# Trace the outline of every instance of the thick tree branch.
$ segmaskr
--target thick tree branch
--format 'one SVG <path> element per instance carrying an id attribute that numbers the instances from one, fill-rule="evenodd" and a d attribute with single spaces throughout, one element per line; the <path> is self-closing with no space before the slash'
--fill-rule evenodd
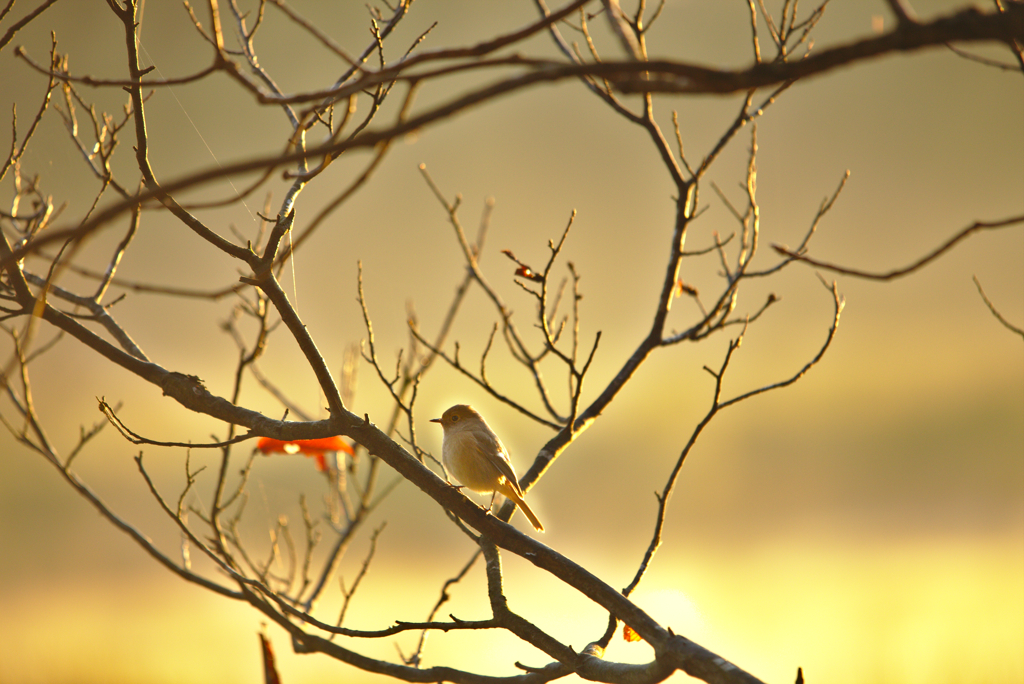
<path id="1" fill-rule="evenodd" d="M 622 88 L 646 92 L 662 90 L 680 93 L 731 93 L 784 83 L 890 53 L 941 46 L 948 42 L 1009 42 L 1024 37 L 1024 4 L 1008 4 L 1004 11 L 985 13 L 970 8 L 954 15 L 843 46 L 823 50 L 802 60 L 782 63 L 757 64 L 745 70 L 729 71 L 667 61 L 628 62 L 569 65 L 516 57 L 474 64 L 474 68 L 520 65 L 534 69 L 525 74 L 503 80 L 451 100 L 385 128 L 364 132 L 353 138 L 290 153 L 265 156 L 217 166 L 152 188 L 138 197 L 111 206 L 80 226 L 53 230 L 15 251 L 13 258 L 18 259 L 52 242 L 81 238 L 136 205 L 154 198 L 163 200 L 180 191 L 220 178 L 284 167 L 303 159 L 337 155 L 348 149 L 366 148 L 420 129 L 495 98 L 541 84 L 590 75 L 616 81 Z M 408 76 L 401 72 L 408 66 L 401 64 L 381 70 L 343 87 L 296 97 L 278 99 L 262 96 L 262 100 L 273 104 L 347 97 L 375 84 L 404 79 L 420 82 L 449 72 Z M 233 256 L 245 259 L 244 250 L 216 236 L 171 205 L 172 209 L 195 230 Z M 651 74 L 649 79 L 634 80 L 644 73 Z M 8 264 L 0 259 L 0 270 Z"/>

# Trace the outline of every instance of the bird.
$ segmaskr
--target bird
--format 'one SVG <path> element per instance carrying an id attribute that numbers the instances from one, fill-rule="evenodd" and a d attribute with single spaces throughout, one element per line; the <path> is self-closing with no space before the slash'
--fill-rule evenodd
<path id="1" fill-rule="evenodd" d="M 508 452 L 501 440 L 474 408 L 465 404 L 457 404 L 446 410 L 440 418 L 429 419 L 433 422 L 440 424 L 443 430 L 442 461 L 445 469 L 467 488 L 480 493 L 498 492 L 514 502 L 538 531 L 544 531 L 543 525 L 524 500 L 524 495 L 510 460 Z"/>

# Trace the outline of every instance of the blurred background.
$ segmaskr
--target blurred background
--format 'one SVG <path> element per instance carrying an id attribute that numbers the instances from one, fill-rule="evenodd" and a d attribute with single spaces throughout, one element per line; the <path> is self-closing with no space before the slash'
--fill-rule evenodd
<path id="1" fill-rule="evenodd" d="M 1024 324 L 1024 231 L 1018 226 L 975 235 L 922 271 L 888 283 L 837 277 L 846 305 L 837 337 L 821 363 L 795 385 L 736 405 L 714 418 L 687 459 L 669 508 L 662 548 L 633 598 L 656 619 L 767 681 L 792 681 L 799 665 L 810 682 L 1024 682 L 1024 351 L 1020 338 L 998 323 L 977 293 L 972 274 L 1009 321 Z M 575 209 L 578 213 L 563 254 L 581 274 L 581 348 L 588 353 L 598 330 L 603 336 L 583 393 L 585 404 L 596 396 L 647 332 L 666 262 L 674 208 L 670 179 L 648 138 L 574 81 L 506 96 L 397 141 L 367 186 L 332 213 L 281 278 L 332 370 L 340 372 L 345 350 L 367 336 L 356 298 L 357 261 L 385 365 L 406 345 L 408 306 L 429 338 L 437 332 L 465 267 L 445 212 L 417 170 L 422 162 L 450 201 L 460 194 L 462 222 L 473 235 L 489 198 L 495 203 L 480 263 L 534 345 L 533 300 L 515 284 L 503 248 L 539 269 Z M 993 221 L 1024 213 L 1024 83 L 1020 75 L 935 49 L 877 59 L 796 84 L 757 123 L 761 242 L 755 269 L 778 263 L 769 244 L 797 245 L 847 169 L 851 179 L 809 246 L 812 257 L 881 272 L 912 263 L 976 220 Z M 5 430 L 0 437 L 0 682 L 258 682 L 258 612 L 184 582 L 151 559 Z M 650 539 L 659 491 L 712 397 L 711 369 L 721 365 L 729 338 L 721 335 L 656 351 L 608 409 L 529 494 L 547 529 L 541 540 L 618 588 L 629 583 Z M 444 583 L 470 559 L 472 545 L 418 489 L 402 482 L 374 514 L 367 532 L 387 522 L 345 625 L 367 629 L 426 618 Z M 100 416 L 95 399 L 104 396 L 132 429 L 155 440 L 205 441 L 224 436 L 222 424 L 187 412 L 149 385 L 68 339 L 30 365 L 35 403 L 51 440 L 65 457 Z M 290 132 L 284 115 L 221 76 L 155 92 L 146 104 L 151 163 L 162 180 L 280 150 Z M 738 314 L 757 312 L 770 292 L 782 299 L 748 330 L 724 384 L 725 398 L 791 376 L 819 351 L 832 317 L 832 298 L 810 266 L 794 265 L 741 291 Z M 12 52 L 16 44 L 45 65 L 52 29 L 73 73 L 116 80 L 127 76 L 121 27 L 104 3 L 63 3 L 51 8 L 0 53 L 0 130 L 9 131 L 14 102 L 22 137 L 47 84 Z M 129 292 L 111 311 L 156 364 L 203 378 L 214 395 L 230 395 L 239 350 L 221 328 L 236 302 Z M 751 63 L 747 5 L 669 0 L 648 36 L 649 54 L 732 69 Z M 213 291 L 237 283 L 238 266 L 162 215 L 148 213 L 118 275 L 126 281 Z M 78 475 L 118 513 L 176 559 L 179 536 L 151 498 L 132 458 L 140 450 L 106 428 L 74 462 Z M 532 3 L 421 2 L 385 45 L 390 63 L 436 21 L 421 49 L 472 45 L 534 21 Z M 418 389 L 417 438 L 439 456 L 441 431 L 427 422 L 455 402 L 474 403 L 503 438 L 520 473 L 552 433 L 490 398 L 455 372 L 438 364 Z M 604 631 L 605 613 L 519 558 L 504 555 L 510 607 L 579 650 Z M 55 225 L 73 226 L 86 214 L 99 189 L 55 111 L 48 112 L 20 166 L 64 209 Z M 321 515 L 328 485 L 309 460 L 279 455 L 254 464 L 244 528 L 257 548 L 282 515 L 297 525 L 301 493 Z M 346 65 L 270 6 L 255 42 L 261 62 L 285 93 L 330 86 Z M 143 61 L 165 79 L 193 73 L 210 63 L 210 50 L 177 3 L 148 2 L 139 26 Z M 516 675 L 515 661 L 541 667 L 548 658 L 507 635 L 437 633 L 429 639 L 423 666 L 444 664 L 496 675 Z M 750 142 L 748 126 L 709 171 L 686 248 L 704 249 L 739 227 L 710 182 L 739 207 Z M 657 119 L 670 139 L 676 109 L 688 160 L 696 166 L 739 112 L 739 97 L 657 98 Z M 294 401 L 323 418 L 325 402 L 283 327 L 272 336 L 260 368 Z M 817 49 L 867 36 L 890 19 L 885 2 L 831 2 L 814 35 Z M 293 2 L 292 6 L 353 55 L 371 41 L 365 6 Z M 269 627 L 283 681 L 384 681 L 322 656 L 295 655 L 283 630 Z M 304 191 L 297 206 L 297 232 L 361 172 L 371 155 L 360 151 L 343 157 Z M 475 367 L 497 316 L 479 289 L 472 290 L 452 332 L 467 366 Z M 262 193 L 230 208 L 197 212 L 219 234 L 255 236 Z M 482 564 L 454 588 L 442 614 L 477 620 L 488 616 Z M 496 347 L 487 374 L 501 391 L 540 411 L 531 378 Z M 185 452 L 146 447 L 146 466 L 172 501 L 184 486 Z M 361 364 L 351 410 L 384 424 L 390 400 L 371 368 Z M 720 264 L 713 254 L 686 260 L 681 275 L 710 303 L 721 285 Z M 479 73 L 434 83 L 417 96 L 417 111 L 500 77 Z M 124 219 L 86 241 L 78 260 L 101 269 L 126 228 Z M 346 645 L 388 660 L 414 650 L 415 634 Z M 120 89 L 78 87 L 84 98 L 118 119 L 127 100 Z M 284 408 L 249 379 L 240 402 L 277 418 Z M 355 541 L 339 572 L 349 587 L 369 550 L 369 533 Z M 128 126 L 113 166 L 128 187 L 136 183 Z M 682 331 L 701 315 L 692 299 L 679 298 L 668 325 Z M 231 197 L 247 183 L 235 179 L 186 195 L 183 200 Z M 197 491 L 207 495 L 218 457 L 196 449 L 189 467 L 206 467 Z M 615 640 L 608 658 L 645 663 L 651 650 Z M 555 56 L 549 37 L 540 34 L 516 50 L 532 56 Z M 914 2 L 924 19 L 953 10 L 960 2 Z M 967 46 L 975 54 L 1012 64 L 1005 48 Z M 612 58 L 620 54 L 595 17 L 600 50 Z M 65 272 L 61 285 L 90 292 L 95 283 Z M 275 176 L 270 213 L 275 214 L 288 183 Z M 5 212 L 15 191 L 10 173 L 0 187 Z M 563 388 L 562 371 L 547 367 L 552 388 Z M 19 428 L 6 395 L 0 413 Z M 54 330 L 41 326 L 36 345 L 52 340 Z M 762 51 L 773 55 L 762 21 Z"/>

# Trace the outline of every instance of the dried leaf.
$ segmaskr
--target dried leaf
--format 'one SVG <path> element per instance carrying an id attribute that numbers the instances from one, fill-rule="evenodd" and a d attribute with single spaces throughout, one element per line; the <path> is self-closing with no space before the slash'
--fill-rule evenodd
<path id="1" fill-rule="evenodd" d="M 334 437 L 303 440 L 284 441 L 266 437 L 259 438 L 257 449 L 266 455 L 275 453 L 294 454 L 298 453 L 316 458 L 318 469 L 322 472 L 327 472 L 328 468 L 325 458 L 325 454 L 331 452 L 343 452 L 354 455 L 353 447 L 340 437 Z"/>

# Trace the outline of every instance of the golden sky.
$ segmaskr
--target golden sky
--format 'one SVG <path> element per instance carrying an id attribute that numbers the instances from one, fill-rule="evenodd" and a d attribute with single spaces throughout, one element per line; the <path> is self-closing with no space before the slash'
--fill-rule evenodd
<path id="1" fill-rule="evenodd" d="M 977 293 L 972 274 L 1011 323 L 1024 324 L 1024 233 L 1019 226 L 978 234 L 915 275 L 883 284 L 834 275 L 846 302 L 837 338 L 821 363 L 795 385 L 732 407 L 714 419 L 688 458 L 669 508 L 663 547 L 634 599 L 658 620 L 767 681 L 791 681 L 800 665 L 811 682 L 1021 682 L 1024 672 L 1024 357 L 1020 338 L 996 322 Z M 422 162 L 449 199 L 461 194 L 461 221 L 474 233 L 488 197 L 495 203 L 481 264 L 530 337 L 533 301 L 515 284 L 502 248 L 539 267 L 575 209 L 577 215 L 563 255 L 581 275 L 581 348 L 603 334 L 583 395 L 592 401 L 647 332 L 664 269 L 674 212 L 673 185 L 648 138 L 576 83 L 566 81 L 497 100 L 398 141 L 368 185 L 326 220 L 281 279 L 333 372 L 339 372 L 345 349 L 366 336 L 355 293 L 359 260 L 380 354 L 389 365 L 406 342 L 409 303 L 428 337 L 437 331 L 464 268 L 447 216 L 417 170 Z M 851 178 L 809 247 L 816 258 L 877 272 L 908 265 L 976 220 L 996 221 L 1024 212 L 1024 84 L 1020 73 L 987 67 L 939 49 L 880 58 L 794 85 L 757 122 L 757 192 L 762 220 L 758 269 L 778 263 L 770 244 L 796 245 L 848 169 Z M 256 682 L 258 613 L 186 584 L 156 564 L 62 483 L 54 469 L 2 431 L 0 446 L 0 682 Z M 548 530 L 541 540 L 618 588 L 629 583 L 651 535 L 655 497 L 711 399 L 713 383 L 703 366 L 718 368 L 735 329 L 699 343 L 657 350 L 613 404 L 528 495 Z M 345 624 L 372 629 L 400 620 L 420 620 L 473 550 L 431 499 L 404 483 L 372 517 L 371 529 L 386 521 L 374 563 Z M 289 132 L 286 119 L 223 76 L 156 92 L 147 103 L 152 165 L 161 180 L 279 150 Z M 193 416 L 143 382 L 67 339 L 31 366 L 36 403 L 53 443 L 66 455 L 86 428 L 101 419 L 95 397 L 105 397 L 134 430 L 158 440 L 204 441 L 225 432 L 214 420 Z M 754 313 L 771 291 L 782 299 L 748 330 L 723 386 L 726 398 L 790 376 L 818 352 L 831 320 L 831 297 L 812 268 L 797 264 L 741 292 L 737 313 Z M 23 133 L 46 84 L 12 53 L 16 44 L 45 64 L 52 28 L 76 75 L 126 78 L 120 27 L 103 3 L 69 3 L 55 6 L 0 53 L 0 130 L 9 131 L 12 101 Z M 229 396 L 238 350 L 219 327 L 235 303 L 131 293 L 111 311 L 157 364 L 202 377 L 214 394 Z M 752 60 L 745 4 L 669 1 L 648 37 L 650 55 L 734 68 Z M 174 223 L 149 213 L 119 274 L 125 280 L 204 290 L 236 283 L 239 268 Z M 427 422 L 455 402 L 474 403 L 503 438 L 521 474 L 551 434 L 440 365 L 429 373 L 417 398 L 420 445 L 439 456 L 441 430 Z M 80 477 L 173 556 L 179 538 L 148 495 L 132 458 L 139 450 L 107 429 L 76 461 Z M 601 634 L 606 617 L 600 609 L 517 558 L 505 555 L 506 591 L 513 608 L 578 649 Z M 437 19 L 423 49 L 468 45 L 533 21 L 532 3 L 430 3 L 420 0 L 390 42 L 390 61 Z M 69 202 L 57 226 L 80 221 L 98 190 L 54 110 L 49 112 L 21 166 L 23 176 L 39 175 L 56 202 Z M 329 86 L 344 66 L 270 7 L 257 42 L 261 62 L 286 93 Z M 282 456 L 255 463 L 247 521 L 256 546 L 282 514 L 299 520 L 298 494 L 319 503 L 327 487 L 309 460 Z M 169 79 L 207 65 L 211 54 L 176 3 L 149 2 L 140 25 L 144 62 Z M 546 657 L 509 636 L 434 634 L 423 665 L 445 664 L 498 675 L 515 674 L 514 661 L 543 666 Z M 726 149 L 701 186 L 701 216 L 689 229 L 687 248 L 703 249 L 738 225 L 710 183 L 739 204 L 750 140 L 749 127 Z M 700 160 L 739 111 L 740 98 L 657 97 L 657 120 L 669 137 L 676 109 L 688 160 Z M 261 362 L 262 370 L 310 414 L 326 414 L 315 381 L 281 327 Z M 833 2 L 815 32 L 816 49 L 872 34 L 872 17 L 890 18 L 884 2 Z M 352 54 L 368 41 L 366 9 L 293 2 L 293 6 Z M 284 682 L 373 679 L 324 657 L 294 655 L 283 631 L 270 629 Z M 370 156 L 362 152 L 344 157 L 305 190 L 296 212 L 298 232 L 361 171 Z M 478 289 L 470 294 L 451 337 L 475 368 L 496 315 Z M 487 373 L 503 391 L 539 411 L 531 379 L 496 348 Z M 261 197 L 200 216 L 223 235 L 254 235 Z M 470 620 L 488 615 L 481 567 L 456 588 L 446 612 Z M 386 423 L 388 394 L 364 363 L 351 409 Z M 145 460 L 168 493 L 181 489 L 184 453 L 146 447 Z M 684 260 L 682 277 L 710 299 L 722 283 L 717 256 Z M 415 103 L 421 109 L 499 77 L 482 73 L 424 88 Z M 100 268 L 123 232 L 120 224 L 88 240 L 80 257 Z M 284 409 L 250 380 L 242 403 L 277 418 Z M 117 117 L 126 94 L 81 86 L 81 93 Z M 684 330 L 700 313 L 691 299 L 676 299 L 669 327 Z M 644 645 L 615 642 L 607 657 L 638 663 L 651 657 Z M 412 649 L 410 637 L 359 646 L 384 659 Z M 124 130 L 115 169 L 133 186 L 130 130 Z M 363 536 L 340 572 L 350 582 L 368 549 Z M 235 179 L 186 198 L 229 197 L 245 182 Z M 551 41 L 541 34 L 518 51 L 551 58 Z M 914 3 L 926 19 L 960 4 Z M 192 468 L 218 463 L 212 453 L 192 452 Z M 0 205 L 10 210 L 11 176 L 0 183 Z M 978 48 L 985 57 L 1012 62 L 1006 49 Z M 271 213 L 288 185 L 276 177 Z M 561 371 L 551 366 L 549 381 L 561 391 Z M 605 53 L 620 54 L 603 33 Z M 66 274 L 68 288 L 88 282 Z"/>

